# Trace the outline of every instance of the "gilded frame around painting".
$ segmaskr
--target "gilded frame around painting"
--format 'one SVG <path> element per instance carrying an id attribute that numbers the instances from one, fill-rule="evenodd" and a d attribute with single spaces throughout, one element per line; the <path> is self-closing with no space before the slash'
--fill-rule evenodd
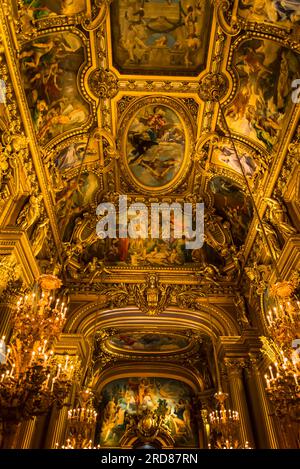
<path id="1" fill-rule="evenodd" d="M 194 130 L 191 117 L 190 118 L 188 110 L 180 100 L 164 96 L 153 96 L 134 100 L 121 118 L 118 134 L 119 149 L 121 154 L 121 169 L 126 172 L 130 181 L 137 191 L 141 191 L 147 193 L 151 192 L 152 194 L 167 193 L 175 189 L 183 180 L 189 169 L 191 161 L 189 161 L 194 142 Z M 128 159 L 128 143 L 129 135 L 134 121 L 146 108 L 150 109 L 163 108 L 173 114 L 177 119 L 177 123 L 173 125 L 181 132 L 184 143 L 184 149 L 180 157 L 182 159 L 177 158 L 178 169 L 172 178 L 168 181 L 160 185 L 159 181 L 154 185 L 150 185 L 143 182 L 144 176 L 136 177 L 131 168 Z M 158 149 L 161 144 L 159 140 L 153 143 Z M 166 122 L 166 127 L 172 127 L 171 123 Z M 143 154 L 137 156 L 143 159 Z M 139 151 L 141 154 L 143 147 Z M 144 151 L 145 156 L 148 151 Z"/>

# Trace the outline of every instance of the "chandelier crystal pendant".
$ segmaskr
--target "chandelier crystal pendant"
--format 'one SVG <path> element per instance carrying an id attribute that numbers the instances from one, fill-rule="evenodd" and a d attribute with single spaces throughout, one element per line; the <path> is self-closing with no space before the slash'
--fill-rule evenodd
<path id="1" fill-rule="evenodd" d="M 55 401 L 58 407 L 62 405 L 69 392 L 75 372 L 79 365 L 77 357 L 59 357 L 54 355 L 54 342 L 58 339 L 65 322 L 67 307 L 60 299 L 54 297 L 54 293 L 61 285 L 61 281 L 53 275 L 42 275 L 39 279 L 39 287 L 36 292 L 25 295 L 20 298 L 13 313 L 11 321 L 12 325 L 12 336 L 6 350 L 5 362 L 0 367 L 0 422 L 15 424 L 47 412 Z"/>

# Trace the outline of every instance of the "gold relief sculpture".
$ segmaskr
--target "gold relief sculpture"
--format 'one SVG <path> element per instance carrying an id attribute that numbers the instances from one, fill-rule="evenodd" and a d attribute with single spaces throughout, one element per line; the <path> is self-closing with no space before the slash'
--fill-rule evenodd
<path id="1" fill-rule="evenodd" d="M 33 235 L 33 241 L 32 246 L 35 257 L 39 254 L 43 247 L 43 245 L 47 237 L 49 228 L 49 219 L 46 218 L 40 222 L 39 223 L 36 228 Z"/>
<path id="2" fill-rule="evenodd" d="M 135 288 L 136 298 L 136 303 L 140 310 L 150 316 L 157 315 L 163 311 L 168 305 L 171 299 L 170 295 L 171 291 L 170 286 L 160 284 L 157 274 L 148 274 L 146 280 L 145 284 L 139 285 Z"/>
<path id="3" fill-rule="evenodd" d="M 21 269 L 20 265 L 18 265 L 14 255 L 9 255 L 5 256 L 0 257 L 0 292 L 2 293 L 5 289 L 10 281 L 15 281 L 19 279 L 21 275 Z"/>
<path id="4" fill-rule="evenodd" d="M 199 94 L 200 98 L 204 101 L 220 101 L 225 95 L 227 91 L 228 85 L 228 81 L 226 77 L 222 74 L 217 74 L 209 73 L 208 75 L 204 76 L 201 80 L 199 84 Z"/>
<path id="5" fill-rule="evenodd" d="M 82 23 L 81 23 L 84 29 L 88 31 L 91 31 L 99 29 L 101 27 L 107 16 L 109 8 L 109 6 L 112 0 L 95 0 L 94 2 L 94 6 L 93 10 L 95 13 L 91 15 L 87 15 L 87 17 L 83 19 Z"/>
<path id="6" fill-rule="evenodd" d="M 118 92 L 118 82 L 115 76 L 112 72 L 105 70 L 101 69 L 97 69 L 92 72 L 88 79 L 88 83 L 91 90 L 94 95 L 98 97 L 103 99 L 108 98 L 113 98 Z"/>
<path id="7" fill-rule="evenodd" d="M 238 293 L 234 301 L 235 305 L 237 309 L 237 318 L 239 325 L 243 328 L 248 328 L 250 327 L 250 323 L 248 318 L 248 314 L 246 304 L 245 298 L 239 293 Z"/>
<path id="8" fill-rule="evenodd" d="M 234 14 L 231 18 L 230 25 L 226 18 L 225 14 L 229 12 L 231 6 L 229 1 L 227 0 L 218 0 L 214 3 L 216 3 L 217 15 L 218 21 L 220 26 L 224 32 L 226 34 L 230 36 L 236 36 L 241 30 L 241 25 L 239 19 Z"/>
<path id="9" fill-rule="evenodd" d="M 278 229 L 281 234 L 285 237 L 287 237 L 297 233 L 297 230 L 288 222 L 287 211 L 283 204 L 278 201 L 278 200 L 270 198 L 264 198 L 268 205 L 269 211 L 269 220 L 273 227 Z"/>
<path id="10" fill-rule="evenodd" d="M 89 283 L 91 283 L 98 277 L 102 278 L 102 276 L 106 274 L 110 275 L 111 272 L 107 269 L 105 267 L 101 261 L 100 262 L 98 258 L 94 257 L 87 265 L 85 269 L 84 268 L 84 273 L 88 272 L 89 278 Z"/>
<path id="11" fill-rule="evenodd" d="M 28 230 L 39 218 L 41 214 L 41 208 L 42 194 L 32 194 L 19 215 L 17 219 L 17 224 L 21 229 Z"/>
<path id="12" fill-rule="evenodd" d="M 202 280 L 212 282 L 217 285 L 219 285 L 218 280 L 220 276 L 220 270 L 215 266 L 210 264 L 205 266 L 200 270 L 195 273 L 201 282 Z"/>
<path id="13" fill-rule="evenodd" d="M 266 234 L 268 238 L 269 244 L 273 255 L 275 259 L 278 259 L 280 255 L 281 251 L 280 242 L 279 244 L 278 236 L 276 232 L 270 223 L 266 221 L 263 221 L 263 228 L 260 225 L 257 226 L 257 231 L 262 234 L 263 233 L 263 229 Z M 267 249 L 268 247 L 264 239 L 262 239 L 262 243 Z"/>
<path id="14" fill-rule="evenodd" d="M 271 270 L 268 266 L 264 265 L 259 265 L 255 260 L 251 266 L 249 266 L 245 267 L 245 271 L 247 276 L 250 280 L 251 283 L 257 288 L 257 292 L 258 294 L 262 294 L 265 290 L 267 286 L 267 282 L 271 272 Z"/>

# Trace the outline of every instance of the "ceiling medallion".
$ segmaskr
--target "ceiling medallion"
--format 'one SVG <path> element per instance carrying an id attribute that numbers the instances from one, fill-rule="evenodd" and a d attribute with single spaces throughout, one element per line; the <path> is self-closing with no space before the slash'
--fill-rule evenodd
<path id="1" fill-rule="evenodd" d="M 188 168 L 188 156 L 192 147 L 191 141 L 193 137 L 193 133 L 189 114 L 180 101 L 161 96 L 146 98 L 136 101 L 128 108 L 120 127 L 119 132 L 122 157 L 122 161 L 133 183 L 138 189 L 154 192 L 161 192 L 170 189 L 174 190 L 174 186 L 180 183 Z"/>
<path id="2" fill-rule="evenodd" d="M 93 71 L 90 75 L 88 79 L 88 84 L 90 89 L 94 95 L 98 98 L 103 99 L 107 99 L 107 98 L 111 99 L 117 95 L 119 89 L 118 85 L 118 81 L 115 75 L 110 71 L 106 70 L 102 68 L 100 68 Z"/>
<path id="3" fill-rule="evenodd" d="M 224 97 L 228 89 L 228 79 L 224 74 L 220 73 L 213 73 L 211 72 L 204 76 L 202 80 L 199 83 L 199 96 L 204 102 L 211 101 L 218 101 Z"/>

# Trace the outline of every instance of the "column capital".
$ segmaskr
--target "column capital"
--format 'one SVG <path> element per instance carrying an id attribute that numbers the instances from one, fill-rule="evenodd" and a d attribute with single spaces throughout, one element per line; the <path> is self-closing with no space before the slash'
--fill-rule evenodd
<path id="1" fill-rule="evenodd" d="M 26 285 L 32 285 L 39 276 L 40 272 L 37 261 L 33 254 L 31 247 L 30 242 L 26 233 L 17 227 L 11 227 L 0 230 L 0 251 L 1 259 L 5 259 L 7 265 L 7 261 L 11 258 L 20 270 L 20 276 L 23 278 Z"/>
<path id="2" fill-rule="evenodd" d="M 0 297 L 0 304 L 8 304 L 15 303 L 16 299 L 21 295 L 25 293 L 25 287 L 23 281 L 19 278 L 20 279 L 13 280 L 9 280 L 6 287 L 3 291 Z"/>
<path id="3" fill-rule="evenodd" d="M 225 356 L 224 360 L 224 364 L 227 370 L 228 374 L 234 374 L 238 376 L 241 376 L 242 371 L 247 367 L 247 362 L 245 358 L 226 358 Z"/>

